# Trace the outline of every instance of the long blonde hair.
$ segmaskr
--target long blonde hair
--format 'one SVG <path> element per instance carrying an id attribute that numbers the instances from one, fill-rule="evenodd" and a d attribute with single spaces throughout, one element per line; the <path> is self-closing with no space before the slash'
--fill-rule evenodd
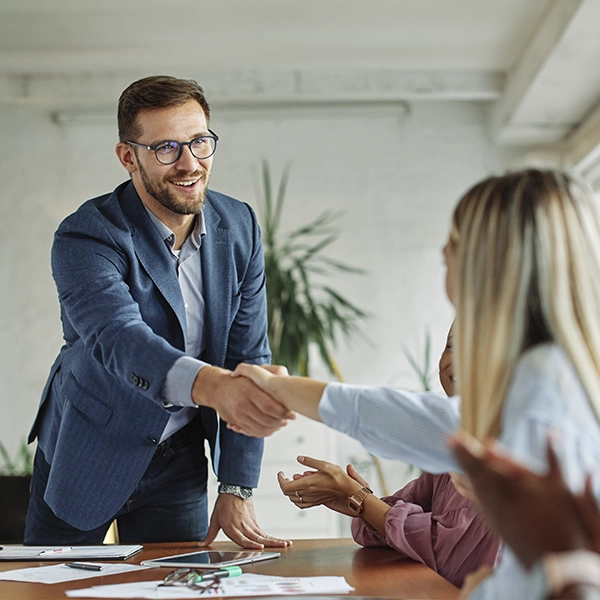
<path id="1" fill-rule="evenodd" d="M 600 419 L 600 213 L 592 192 L 565 173 L 554 171 L 525 170 L 486 179 L 467 192 L 455 209 L 450 237 L 450 250 L 455 252 L 457 271 L 454 302 L 457 310 L 455 329 L 456 345 L 455 359 L 462 402 L 463 427 L 480 439 L 499 434 L 503 403 L 518 360 L 526 350 L 539 343 L 550 341 L 562 347 L 576 369 L 596 414 Z"/>

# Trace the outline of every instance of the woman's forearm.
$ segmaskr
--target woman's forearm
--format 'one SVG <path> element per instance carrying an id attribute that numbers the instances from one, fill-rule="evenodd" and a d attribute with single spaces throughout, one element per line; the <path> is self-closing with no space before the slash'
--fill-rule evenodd
<path id="1" fill-rule="evenodd" d="M 365 498 L 364 503 L 363 511 L 360 517 L 370 528 L 385 536 L 386 534 L 385 529 L 386 515 L 390 509 L 390 505 L 374 495 L 370 495 Z"/>
<path id="2" fill-rule="evenodd" d="M 326 386 L 326 383 L 303 377 L 279 377 L 275 376 L 269 378 L 265 391 L 291 410 L 317 421 L 321 421 L 319 414 L 318 408 L 321 397 Z"/>

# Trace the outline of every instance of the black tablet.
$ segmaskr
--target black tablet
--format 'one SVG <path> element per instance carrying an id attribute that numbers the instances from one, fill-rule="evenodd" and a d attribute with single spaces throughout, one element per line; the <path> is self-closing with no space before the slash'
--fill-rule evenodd
<path id="1" fill-rule="evenodd" d="M 206 550 L 142 561 L 141 564 L 146 566 L 183 567 L 188 567 L 202 569 L 217 569 L 223 567 L 250 563 L 272 559 L 280 556 L 280 552 L 244 551 L 220 551 Z"/>

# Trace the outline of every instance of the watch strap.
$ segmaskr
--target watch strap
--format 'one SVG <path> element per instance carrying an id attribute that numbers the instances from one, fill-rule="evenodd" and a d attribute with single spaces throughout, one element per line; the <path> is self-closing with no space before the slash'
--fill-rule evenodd
<path id="1" fill-rule="evenodd" d="M 245 500 L 251 499 L 253 496 L 253 489 L 237 485 L 224 484 L 222 482 L 218 487 L 218 494 L 224 494 L 222 493 L 234 495 L 241 498 Z"/>
<path id="2" fill-rule="evenodd" d="M 347 502 L 348 509 L 349 509 L 353 516 L 358 516 L 362 513 L 364 506 L 364 501 L 367 496 L 373 494 L 372 490 L 367 487 L 363 487 L 358 490 L 348 497 Z"/>

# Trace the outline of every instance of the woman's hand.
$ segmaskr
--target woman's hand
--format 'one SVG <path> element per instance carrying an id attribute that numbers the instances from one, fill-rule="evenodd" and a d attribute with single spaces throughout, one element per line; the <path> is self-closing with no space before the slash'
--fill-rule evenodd
<path id="1" fill-rule="evenodd" d="M 371 488 L 367 481 L 362 478 L 356 470 L 352 464 L 348 464 L 347 467 L 347 474 L 353 479 L 359 483 L 363 487 Z"/>
<path id="2" fill-rule="evenodd" d="M 504 539 L 524 566 L 528 568 L 544 554 L 590 547 L 590 534 L 593 530 L 594 514 L 598 517 L 598 509 L 591 504 L 592 497 L 589 484 L 582 495 L 576 496 L 569 490 L 562 475 L 558 459 L 549 440 L 547 446 L 548 471 L 541 475 L 533 472 L 513 459 L 491 441 L 482 444 L 463 431 L 450 439 L 450 445 L 459 463 L 468 475 L 482 512 L 492 530 Z M 596 528 L 600 535 L 600 527 L 597 523 Z"/>
<path id="3" fill-rule="evenodd" d="M 240 363 L 230 376 L 235 377 L 244 377 L 250 380 L 259 388 L 290 411 L 299 413 L 317 421 L 321 420 L 318 409 L 321 397 L 327 384 L 305 377 L 288 376 L 286 367 L 270 365 L 255 365 Z"/>
<path id="4" fill-rule="evenodd" d="M 351 515 L 347 505 L 347 498 L 367 484 L 358 474 L 352 466 L 348 464 L 348 473 L 344 472 L 338 465 L 304 456 L 299 456 L 297 460 L 301 464 L 311 469 L 295 475 L 290 479 L 286 478 L 282 472 L 278 472 L 278 480 L 283 493 L 297 506 L 302 509 L 314 506 L 323 505 L 342 514 Z"/>
<path id="5" fill-rule="evenodd" d="M 450 475 L 451 480 L 455 488 L 460 495 L 474 503 L 477 504 L 477 498 L 473 490 L 471 483 L 467 476 L 457 472 L 451 472 Z"/>
<path id="6" fill-rule="evenodd" d="M 279 376 L 287 376 L 288 372 L 286 367 L 277 365 L 259 365 L 244 363 L 239 363 L 231 375 L 234 377 L 238 377 L 243 376 L 250 380 L 258 387 L 267 393 L 269 393 L 268 389 L 270 380 Z"/>

